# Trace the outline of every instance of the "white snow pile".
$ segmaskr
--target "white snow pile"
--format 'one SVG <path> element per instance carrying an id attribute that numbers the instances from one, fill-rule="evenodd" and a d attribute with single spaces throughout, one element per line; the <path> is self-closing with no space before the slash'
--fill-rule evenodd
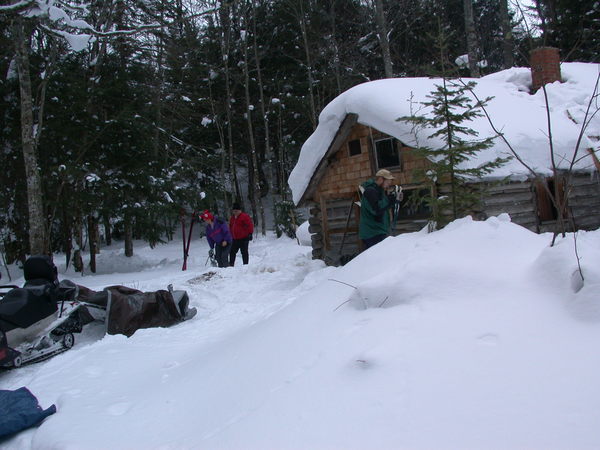
<path id="1" fill-rule="evenodd" d="M 59 411 L 39 426 L 0 444 L 6 449 L 360 449 L 371 448 L 386 449 L 519 449 L 524 448 L 599 449 L 600 359 L 600 230 L 567 235 L 550 248 L 551 234 L 537 235 L 515 224 L 504 215 L 483 222 L 461 219 L 434 233 L 413 233 L 387 239 L 341 268 L 330 268 L 310 259 L 311 248 L 299 246 L 292 239 L 257 238 L 250 244 L 250 265 L 224 269 L 204 268 L 207 244 L 193 241 L 188 272 L 180 272 L 180 262 L 173 259 L 182 242 L 136 252 L 154 261 L 172 261 L 138 273 L 113 275 L 111 283 L 128 282 L 145 291 L 169 284 L 189 290 L 192 305 L 200 309 L 195 319 L 167 329 L 140 330 L 130 338 L 111 336 L 76 343 L 74 348 L 43 363 L 0 373 L 0 384 L 4 390 L 27 386 L 46 408 L 54 402 Z M 107 275 L 75 280 L 92 288 L 109 284 Z"/>
<path id="2" fill-rule="evenodd" d="M 296 232 L 296 236 L 298 239 L 301 245 L 310 246 L 311 246 L 311 234 L 309 231 L 309 225 L 308 221 L 304 221 L 297 229 Z"/>
<path id="3" fill-rule="evenodd" d="M 337 132 L 345 116 L 350 113 L 358 114 L 358 122 L 375 128 L 398 139 L 407 145 L 440 148 L 443 144 L 439 138 L 431 139 L 432 129 L 414 129 L 412 125 L 395 119 L 406 116 L 430 114 L 430 108 L 424 108 L 421 103 L 428 101 L 428 96 L 443 80 L 426 78 L 398 78 L 373 81 L 353 87 L 329 103 L 320 114 L 318 127 L 303 145 L 298 162 L 288 180 L 297 204 L 307 187 L 313 174 Z M 531 74 L 529 68 L 514 68 L 476 79 L 463 79 L 477 83 L 474 91 L 480 100 L 493 97 L 486 107 L 496 129 L 500 131 L 523 160 L 539 174 L 550 174 L 551 160 L 545 99 L 543 89 L 530 96 Z M 559 167 L 568 167 L 572 160 L 590 99 L 594 91 L 600 69 L 600 65 L 588 63 L 562 63 L 561 67 L 563 83 L 556 82 L 546 86 L 550 111 L 555 158 Z M 600 133 L 600 115 L 596 114 L 584 131 L 575 166 L 576 170 L 593 170 L 593 162 L 584 149 L 599 148 L 597 137 Z M 473 167 L 494 159 L 511 155 L 509 149 L 502 139 L 496 138 L 494 145 L 468 163 Z M 529 175 L 528 170 L 516 158 L 489 175 L 493 178 L 510 176 L 515 179 Z M 479 117 L 465 125 L 479 133 L 479 138 L 497 136 L 487 118 Z M 590 112 L 594 112 L 598 106 L 594 103 Z M 471 97 L 473 105 L 477 101 Z"/>

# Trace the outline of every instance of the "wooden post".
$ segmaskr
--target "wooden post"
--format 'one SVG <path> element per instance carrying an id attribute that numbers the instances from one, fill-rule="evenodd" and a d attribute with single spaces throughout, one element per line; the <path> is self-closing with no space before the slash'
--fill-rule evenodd
<path id="1" fill-rule="evenodd" d="M 330 245 L 329 232 L 327 212 L 326 199 L 324 195 L 321 195 L 320 198 L 321 216 L 322 228 L 323 238 L 323 242 L 325 250 L 330 250 Z"/>

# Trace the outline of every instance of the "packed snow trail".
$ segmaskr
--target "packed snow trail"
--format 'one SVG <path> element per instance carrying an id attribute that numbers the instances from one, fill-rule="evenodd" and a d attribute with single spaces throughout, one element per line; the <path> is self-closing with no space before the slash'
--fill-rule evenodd
<path id="1" fill-rule="evenodd" d="M 294 300 L 296 291 L 303 292 L 323 280 L 318 276 L 312 277 L 311 272 L 329 272 L 322 262 L 310 259 L 310 248 L 299 246 L 292 239 L 255 238 L 251 244 L 250 264 L 244 267 L 239 260 L 236 267 L 223 269 L 205 264 L 209 247 L 204 240 L 193 240 L 187 270 L 181 271 L 181 243 L 176 242 L 153 249 L 143 246 L 137 248 L 134 258 L 125 258 L 121 249 L 103 250 L 97 259 L 100 275 L 82 275 L 71 272 L 64 273 L 64 268 L 59 265 L 59 279 L 67 278 L 92 289 L 99 290 L 108 285 L 121 284 L 145 291 L 164 289 L 171 283 L 175 289 L 187 289 L 191 305 L 199 310 L 194 319 L 170 328 L 138 330 L 132 338 L 121 336 L 103 336 L 103 324 L 93 323 L 81 335 L 77 335 L 74 348 L 49 360 L 16 370 L 0 372 L 0 389 L 11 389 L 28 386 L 42 402 L 56 402 L 59 411 L 77 410 L 77 421 L 87 424 L 102 422 L 108 431 L 112 421 L 120 421 L 129 409 L 141 407 L 138 402 L 124 399 L 134 397 L 144 398 L 169 381 L 174 370 L 210 351 L 213 344 L 240 330 L 267 318 Z M 46 448 L 46 444 L 31 439 L 36 430 L 30 430 L 19 435 L 6 444 L 0 443 L 1 448 Z M 75 438 L 69 445 L 69 438 L 65 436 L 66 441 L 60 440 L 60 448 L 80 448 Z M 112 386 L 117 389 L 96 388 L 97 382 L 102 386 Z M 73 425 L 74 435 L 82 423 Z M 99 448 L 108 448 L 108 444 L 99 444 Z M 23 280 L 14 280 L 19 285 Z M 122 448 L 131 448 L 129 443 Z"/>

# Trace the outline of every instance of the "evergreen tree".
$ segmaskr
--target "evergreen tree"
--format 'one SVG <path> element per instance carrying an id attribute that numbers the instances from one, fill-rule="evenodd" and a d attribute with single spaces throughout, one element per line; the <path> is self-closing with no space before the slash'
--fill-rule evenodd
<path id="1" fill-rule="evenodd" d="M 426 97 L 430 99 L 421 105 L 431 110 L 430 115 L 407 116 L 397 119 L 414 125 L 418 129 L 431 129 L 436 130 L 427 137 L 434 139 L 441 139 L 443 145 L 437 148 L 423 147 L 416 148 L 417 152 L 430 161 L 430 166 L 425 172 L 418 175 L 427 179 L 430 189 L 429 194 L 422 199 L 429 207 L 433 213 L 433 220 L 442 225 L 476 209 L 482 193 L 469 182 L 480 180 L 482 176 L 488 174 L 508 161 L 506 158 L 498 158 L 474 167 L 472 162 L 481 151 L 491 147 L 494 138 L 475 140 L 478 133 L 467 126 L 468 122 L 481 115 L 480 107 L 486 105 L 474 105 L 465 93 L 476 85 L 473 81 L 465 85 L 442 77 L 441 83 Z M 450 187 L 448 194 L 440 193 L 440 189 L 446 184 Z"/>

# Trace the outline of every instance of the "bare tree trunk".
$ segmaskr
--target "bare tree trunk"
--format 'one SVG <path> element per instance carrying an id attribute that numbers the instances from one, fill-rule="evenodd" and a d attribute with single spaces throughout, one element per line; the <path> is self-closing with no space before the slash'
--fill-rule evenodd
<path id="1" fill-rule="evenodd" d="M 299 0 L 300 10 L 297 14 L 297 17 L 301 31 L 302 38 L 304 46 L 306 61 L 308 88 L 310 112 L 310 120 L 314 130 L 317 126 L 317 119 L 316 104 L 313 91 L 314 81 L 312 70 L 312 62 L 308 38 L 308 33 L 304 15 L 303 0 Z"/>
<path id="2" fill-rule="evenodd" d="M 503 56 L 504 70 L 514 66 L 514 53 L 513 55 L 514 44 L 512 30 L 508 8 L 508 0 L 500 0 L 500 14 L 503 37 Z"/>
<path id="3" fill-rule="evenodd" d="M 132 219 L 129 215 L 125 215 L 124 222 L 124 235 L 125 243 L 124 241 L 125 249 L 124 247 L 126 257 L 133 257 L 133 238 Z"/>
<path id="4" fill-rule="evenodd" d="M 217 115 L 214 96 L 213 97 L 212 85 L 209 73 L 208 77 L 209 101 L 210 101 L 211 111 L 216 124 L 219 136 L 219 140 L 221 151 L 221 155 L 220 176 L 221 180 L 227 180 L 231 181 L 231 178 L 227 177 L 226 174 L 227 156 L 225 138 L 223 128 Z M 223 191 L 224 207 L 227 212 L 229 209 L 229 194 L 232 189 L 224 189 Z M 234 199 L 235 202 L 238 199 Z"/>
<path id="5" fill-rule="evenodd" d="M 229 164 L 230 174 L 232 178 L 234 198 L 238 199 L 241 198 L 241 191 L 239 185 L 235 163 L 233 141 L 232 118 L 231 112 L 232 98 L 230 80 L 229 60 L 230 52 L 231 28 L 231 20 L 229 6 L 228 4 L 222 4 L 219 13 L 222 31 L 221 40 L 221 45 L 222 59 L 224 63 L 223 68 L 225 77 L 226 97 L 225 99 L 226 103 L 225 107 L 227 123 L 227 132 L 228 144 Z"/>
<path id="6" fill-rule="evenodd" d="M 385 75 L 386 78 L 393 78 L 393 68 L 391 58 L 389 39 L 387 28 L 387 24 L 383 4 L 383 0 L 375 0 L 376 27 L 383 58 Z"/>
<path id="7" fill-rule="evenodd" d="M 83 228 L 81 211 L 78 208 L 75 213 L 75 219 L 73 225 L 74 230 L 76 247 L 73 256 L 73 266 L 76 272 L 83 272 L 84 267 L 82 258 L 82 254 L 84 249 Z"/>
<path id="8" fill-rule="evenodd" d="M 258 213 L 260 215 L 261 231 L 263 235 L 266 235 L 264 211 L 261 194 L 259 168 L 252 121 L 252 108 L 250 96 L 250 83 L 248 62 L 248 49 L 247 34 L 243 40 L 244 86 L 246 105 L 246 116 L 248 128 L 249 144 L 250 158 L 251 156 L 252 176 L 250 177 L 251 187 L 251 203 L 254 214 Z"/>
<path id="9" fill-rule="evenodd" d="M 110 246 L 112 243 L 112 228 L 110 223 L 110 219 L 107 214 L 103 214 L 103 224 L 105 236 L 105 240 L 106 246 Z"/>
<path id="10" fill-rule="evenodd" d="M 162 97 L 165 81 L 165 73 L 163 65 L 164 42 L 160 33 L 157 37 L 157 62 L 156 60 L 158 74 L 157 79 L 157 84 L 155 87 L 154 97 L 155 117 L 155 127 L 154 132 L 153 147 L 152 149 L 154 158 L 158 160 L 161 139 L 160 132 L 162 121 Z M 163 13 L 161 7 L 161 23 L 163 19 Z"/>
<path id="11" fill-rule="evenodd" d="M 34 126 L 32 91 L 29 64 L 29 38 L 25 32 L 25 25 L 20 18 L 15 20 L 14 29 L 16 56 L 16 61 L 19 78 L 21 113 L 21 136 L 27 188 L 29 227 L 29 248 L 30 254 L 49 254 L 49 249 L 46 230 L 46 220 L 44 215 L 43 198 L 40 171 L 38 163 Z"/>
<path id="12" fill-rule="evenodd" d="M 285 164 L 285 146 L 283 128 L 283 123 L 282 110 L 281 103 L 278 103 L 278 123 L 277 130 L 278 152 L 277 170 L 278 188 L 278 192 L 282 200 L 285 200 L 286 195 Z"/>
<path id="13" fill-rule="evenodd" d="M 63 208 L 63 218 L 61 226 L 62 226 L 63 230 L 64 247 L 63 250 L 65 254 L 65 260 L 67 269 L 71 261 L 73 247 L 72 222 L 71 218 L 66 208 Z"/>
<path id="14" fill-rule="evenodd" d="M 96 273 L 96 255 L 98 252 L 97 235 L 96 231 L 97 221 L 91 214 L 87 219 L 88 225 L 88 236 L 90 259 L 89 265 L 92 273 Z"/>
<path id="15" fill-rule="evenodd" d="M 335 4 L 336 0 L 330 0 L 330 6 L 329 15 L 331 23 L 331 30 L 333 53 L 333 64 L 334 74 L 336 82 L 337 94 L 341 94 L 341 75 L 340 62 L 339 47 L 338 42 L 336 36 L 336 15 Z"/>
<path id="16" fill-rule="evenodd" d="M 467 38 L 467 44 L 469 64 L 470 76 L 478 78 L 480 75 L 478 64 L 478 56 L 477 35 L 475 29 L 472 0 L 463 0 L 466 36 Z"/>
<path id="17" fill-rule="evenodd" d="M 261 114 L 262 114 L 264 127 L 264 142 L 265 148 L 264 155 L 266 159 L 271 160 L 270 127 L 268 115 L 264 97 L 264 88 L 262 80 L 260 60 L 258 49 L 258 40 L 256 28 L 256 15 L 255 0 L 252 0 L 252 15 L 253 41 L 253 45 L 257 74 L 257 78 L 259 90 Z M 266 224 L 263 204 L 262 201 L 262 191 L 259 178 L 256 183 L 258 190 L 258 197 L 261 226 L 261 232 L 264 237 L 266 234 Z M 255 176 L 259 175 L 258 172 L 258 161 L 255 162 Z M 254 152 L 254 160 L 256 160 L 256 152 Z M 248 72 L 246 69 L 246 76 L 248 76 Z M 249 95 L 247 92 L 247 96 L 249 99 Z"/>

